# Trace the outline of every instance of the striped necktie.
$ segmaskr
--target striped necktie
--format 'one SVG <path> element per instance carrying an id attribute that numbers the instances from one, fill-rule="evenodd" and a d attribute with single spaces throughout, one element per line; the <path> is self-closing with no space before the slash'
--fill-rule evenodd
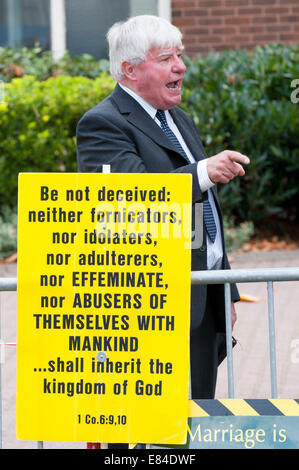
<path id="1" fill-rule="evenodd" d="M 159 120 L 161 124 L 161 127 L 164 132 L 177 149 L 180 154 L 188 161 L 190 161 L 188 158 L 179 141 L 173 132 L 168 126 L 164 110 L 157 110 L 156 116 Z M 209 236 L 213 244 L 216 237 L 217 230 L 214 218 L 213 213 L 209 200 L 208 199 L 203 202 L 203 213 L 205 225 Z"/>

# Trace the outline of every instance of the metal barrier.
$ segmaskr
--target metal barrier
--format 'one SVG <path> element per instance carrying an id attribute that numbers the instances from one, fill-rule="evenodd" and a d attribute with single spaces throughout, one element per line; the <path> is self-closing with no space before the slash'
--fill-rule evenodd
<path id="1" fill-rule="evenodd" d="M 228 394 L 229 398 L 234 398 L 233 352 L 231 339 L 232 335 L 231 314 L 231 292 L 230 287 L 231 283 L 267 282 L 268 298 L 269 345 L 270 355 L 271 387 L 271 398 L 277 398 L 277 379 L 276 356 L 275 333 L 274 303 L 273 282 L 290 281 L 299 281 L 299 268 L 266 268 L 262 269 L 238 269 L 213 271 L 197 271 L 191 273 L 191 284 L 224 284 L 226 334 L 227 344 L 227 363 L 228 385 Z M 0 278 L 0 291 L 17 291 L 17 278 Z M 1 360 L 0 362 L 0 448 L 2 448 L 2 398 L 1 369 Z M 43 448 L 43 441 L 38 441 L 37 448 Z M 0 339 L 1 337 L 1 322 L 0 324 Z"/>
<path id="2" fill-rule="evenodd" d="M 299 268 L 265 268 L 263 269 L 242 269 L 194 272 L 191 273 L 191 284 L 224 284 L 225 292 L 225 310 L 227 349 L 228 388 L 228 392 L 229 398 L 234 398 L 234 387 L 233 364 L 232 344 L 231 339 L 232 335 L 231 316 L 231 300 L 230 283 L 258 282 L 267 282 L 268 298 L 269 345 L 270 353 L 271 389 L 271 398 L 277 398 L 277 380 L 276 357 L 275 334 L 274 304 L 273 281 L 299 281 Z"/>

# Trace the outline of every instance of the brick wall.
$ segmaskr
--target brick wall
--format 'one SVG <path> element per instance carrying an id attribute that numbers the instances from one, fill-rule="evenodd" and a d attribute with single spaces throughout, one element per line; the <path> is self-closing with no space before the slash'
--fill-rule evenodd
<path id="1" fill-rule="evenodd" d="M 299 43 L 299 0 L 172 0 L 172 22 L 179 27 L 183 33 L 185 46 L 187 55 L 204 54 L 214 51 L 220 51 L 227 49 L 245 48 L 250 49 L 255 46 L 274 42 L 284 44 Z"/>

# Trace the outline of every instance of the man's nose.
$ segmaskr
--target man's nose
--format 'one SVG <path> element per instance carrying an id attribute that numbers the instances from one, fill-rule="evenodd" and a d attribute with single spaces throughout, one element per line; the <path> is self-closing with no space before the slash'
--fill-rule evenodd
<path id="1" fill-rule="evenodd" d="M 173 71 L 179 73 L 185 73 L 186 70 L 186 66 L 183 61 L 180 57 L 177 57 L 173 65 Z"/>

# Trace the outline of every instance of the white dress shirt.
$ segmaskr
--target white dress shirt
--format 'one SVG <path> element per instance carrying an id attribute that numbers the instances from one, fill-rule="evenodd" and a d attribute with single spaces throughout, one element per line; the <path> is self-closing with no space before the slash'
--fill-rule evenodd
<path id="1" fill-rule="evenodd" d="M 198 180 L 200 188 L 202 192 L 208 191 L 208 197 L 212 208 L 217 230 L 216 238 L 213 244 L 207 234 L 207 265 L 208 269 L 220 269 L 223 255 L 222 241 L 220 223 L 213 196 L 209 190 L 214 184 L 210 179 L 207 172 L 207 159 L 204 159 L 198 162 L 197 167 Z M 161 124 L 156 115 L 157 109 L 152 106 L 132 90 L 119 83 L 119 86 L 137 101 L 161 128 Z M 165 114 L 168 125 L 175 134 L 191 163 L 195 163 L 196 161 L 187 146 L 183 138 L 173 120 L 169 111 L 165 111 Z"/>

